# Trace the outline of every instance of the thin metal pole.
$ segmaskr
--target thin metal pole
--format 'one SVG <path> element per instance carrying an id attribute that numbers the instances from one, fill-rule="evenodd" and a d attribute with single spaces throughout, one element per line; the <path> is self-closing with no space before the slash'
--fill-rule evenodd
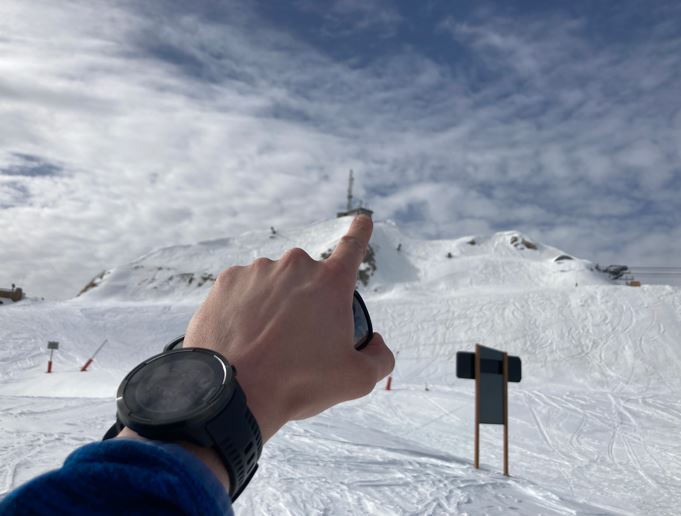
<path id="1" fill-rule="evenodd" d="M 108 342 L 108 339 L 105 339 L 101 344 L 96 350 L 91 357 L 93 360 L 96 356 L 101 350 Z"/>
<path id="2" fill-rule="evenodd" d="M 480 345 L 476 343 L 475 354 L 475 433 L 474 464 L 476 469 L 479 469 L 479 442 L 480 434 L 479 430 L 480 422 L 480 376 L 481 372 L 480 361 Z"/>
<path id="3" fill-rule="evenodd" d="M 503 418 L 504 422 L 503 445 L 503 463 L 504 475 L 508 477 L 509 476 L 508 453 L 508 354 L 504 351 L 503 358 Z"/>

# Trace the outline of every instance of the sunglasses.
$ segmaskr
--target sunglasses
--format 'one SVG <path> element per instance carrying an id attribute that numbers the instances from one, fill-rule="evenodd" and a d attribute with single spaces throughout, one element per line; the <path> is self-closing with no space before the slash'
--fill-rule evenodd
<path id="1" fill-rule="evenodd" d="M 354 292 L 352 308 L 353 312 L 354 330 L 353 343 L 356 350 L 362 350 L 368 345 L 373 335 L 373 329 L 370 317 L 364 301 L 356 289 Z M 184 334 L 171 342 L 164 347 L 164 351 L 172 350 L 181 345 L 184 339 Z"/>

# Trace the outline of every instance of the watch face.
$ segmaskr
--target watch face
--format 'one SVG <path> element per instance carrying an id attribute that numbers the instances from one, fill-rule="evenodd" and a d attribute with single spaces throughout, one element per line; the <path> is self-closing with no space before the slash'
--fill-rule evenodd
<path id="1" fill-rule="evenodd" d="M 231 386 L 232 369 L 218 357 L 209 351 L 193 349 L 183 349 L 164 354 L 152 359 L 143 366 L 132 373 L 123 392 L 124 399 L 131 416 L 140 419 L 161 423 L 185 419 L 197 411 L 205 410 L 222 392 L 225 385 Z"/>

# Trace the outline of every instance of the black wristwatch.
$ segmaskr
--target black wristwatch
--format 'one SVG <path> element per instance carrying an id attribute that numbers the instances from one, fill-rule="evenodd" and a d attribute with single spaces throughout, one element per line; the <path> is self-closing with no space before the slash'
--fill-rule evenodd
<path id="1" fill-rule="evenodd" d="M 262 451 L 262 438 L 258 424 L 247 406 L 245 395 L 236 380 L 236 371 L 222 355 L 214 351 L 202 348 L 171 349 L 181 342 L 180 337 L 167 346 L 165 351 L 146 360 L 133 369 L 120 384 L 117 394 L 117 422 L 105 435 L 105 439 L 115 436 L 124 425 L 146 438 L 165 441 L 188 441 L 204 447 L 212 447 L 217 451 L 224 464 L 230 479 L 230 495 L 233 502 L 250 481 L 257 469 L 257 463 Z"/>

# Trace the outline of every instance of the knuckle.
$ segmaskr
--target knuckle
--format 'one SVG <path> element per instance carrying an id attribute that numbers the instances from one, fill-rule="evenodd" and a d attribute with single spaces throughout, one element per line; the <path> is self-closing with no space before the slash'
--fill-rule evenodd
<path id="1" fill-rule="evenodd" d="M 258 268 L 262 268 L 272 264 L 274 262 L 268 258 L 264 257 L 260 257 L 256 259 L 251 263 L 251 267 Z"/>
<path id="2" fill-rule="evenodd" d="M 287 263 L 303 263 L 307 262 L 312 261 L 312 259 L 307 252 L 300 248 L 295 247 L 286 251 L 282 257 L 282 262 Z"/>
<path id="3" fill-rule="evenodd" d="M 344 263 L 337 261 L 327 261 L 323 263 L 330 280 L 340 280 L 345 277 L 346 277 L 349 272 L 349 267 Z"/>
<path id="4" fill-rule="evenodd" d="M 216 284 L 221 285 L 225 285 L 233 282 L 235 279 L 239 271 L 243 267 L 236 266 L 232 266 L 228 268 L 221 271 L 218 275 L 216 280 Z"/>
<path id="5" fill-rule="evenodd" d="M 343 245 L 347 246 L 352 247 L 359 251 L 363 251 L 364 247 L 357 237 L 350 235 L 344 235 L 340 241 Z"/>

